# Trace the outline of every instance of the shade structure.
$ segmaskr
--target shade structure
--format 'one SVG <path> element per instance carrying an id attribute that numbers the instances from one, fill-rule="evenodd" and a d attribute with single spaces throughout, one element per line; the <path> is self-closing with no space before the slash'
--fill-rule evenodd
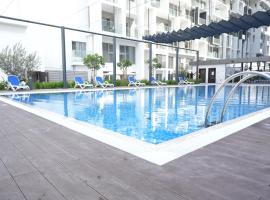
<path id="1" fill-rule="evenodd" d="M 241 31 L 245 31 L 251 28 L 257 28 L 261 26 L 270 26 L 270 10 L 266 11 L 259 11 L 251 15 L 244 15 L 238 18 L 232 17 L 229 21 L 224 20 L 217 22 L 212 22 L 208 25 L 195 26 L 191 28 L 186 28 L 185 30 L 181 30 L 151 35 L 147 35 L 143 37 L 143 39 L 157 43 L 170 43 L 177 42 L 186 41 L 203 38 L 215 36 L 225 33 L 233 33 Z"/>

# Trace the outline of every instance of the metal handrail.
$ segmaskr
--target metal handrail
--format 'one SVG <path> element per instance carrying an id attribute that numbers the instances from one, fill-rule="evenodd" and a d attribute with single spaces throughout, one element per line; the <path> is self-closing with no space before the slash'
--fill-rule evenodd
<path id="1" fill-rule="evenodd" d="M 261 76 L 266 78 L 270 80 L 270 73 L 268 72 L 262 72 L 265 74 L 249 75 L 243 78 L 233 87 L 228 95 L 223 107 L 220 117 L 220 122 L 223 122 L 224 116 L 225 113 L 228 106 L 229 101 L 232 96 L 233 96 L 234 92 L 240 85 L 241 84 L 245 81 L 253 77 L 257 76 Z"/>
<path id="2" fill-rule="evenodd" d="M 220 92 L 225 86 L 228 83 L 232 80 L 236 78 L 237 77 L 245 75 L 258 75 L 265 74 L 265 77 L 270 78 L 270 76 L 263 72 L 251 71 L 243 71 L 245 72 L 241 72 L 234 74 L 226 79 L 224 81 L 219 88 L 212 98 L 207 108 L 205 119 L 205 124 L 204 122 L 205 127 L 207 127 L 208 121 L 208 116 L 211 110 L 212 106 L 214 102 L 214 101 Z"/>

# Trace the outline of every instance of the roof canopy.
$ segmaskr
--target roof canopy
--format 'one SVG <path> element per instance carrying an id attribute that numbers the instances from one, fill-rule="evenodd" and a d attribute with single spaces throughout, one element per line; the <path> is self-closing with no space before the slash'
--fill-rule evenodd
<path id="1" fill-rule="evenodd" d="M 223 20 L 218 22 L 212 22 L 208 25 L 195 26 L 191 28 L 186 28 L 185 30 L 181 30 L 164 33 L 162 33 L 151 35 L 144 36 L 143 39 L 154 42 L 159 43 L 170 43 L 177 42 L 186 41 L 208 37 L 217 36 L 223 33 L 232 33 L 241 31 L 245 31 L 251 28 L 257 28 L 261 26 L 270 26 L 270 10 L 266 11 L 259 11 L 251 15 L 244 15 L 238 18 L 234 17 L 227 21 Z"/>

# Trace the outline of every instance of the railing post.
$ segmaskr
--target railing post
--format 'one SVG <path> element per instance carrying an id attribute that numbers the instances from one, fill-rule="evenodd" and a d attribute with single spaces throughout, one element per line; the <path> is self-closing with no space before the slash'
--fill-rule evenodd
<path id="1" fill-rule="evenodd" d="M 114 37 L 113 40 L 113 83 L 115 87 L 116 85 L 116 65 L 117 67 L 116 60 L 116 37 Z"/>
<path id="2" fill-rule="evenodd" d="M 178 81 L 179 71 L 179 48 L 176 48 L 176 68 L 175 72 L 176 72 L 175 76 L 175 80 L 177 83 L 178 85 L 179 79 Z"/>
<path id="3" fill-rule="evenodd" d="M 62 57 L 62 63 L 63 79 L 63 84 L 64 88 L 67 88 L 67 83 L 66 68 L 66 53 L 65 38 L 65 28 L 63 25 L 61 28 L 61 41 Z"/>
<path id="4" fill-rule="evenodd" d="M 152 70 L 152 43 L 149 43 L 149 84 L 151 84 Z"/>
<path id="5" fill-rule="evenodd" d="M 225 86 L 230 81 L 236 78 L 237 77 L 242 77 L 244 75 L 249 75 L 249 77 L 258 76 L 256 75 L 264 77 L 270 80 L 270 73 L 266 72 L 247 71 L 246 71 L 242 72 L 241 72 L 234 74 L 226 79 L 227 80 L 224 80 L 220 87 L 219 87 L 217 91 L 214 95 L 210 101 L 206 110 L 205 120 L 204 124 L 206 128 L 208 125 L 208 116 L 211 110 L 212 106 L 214 102 L 214 101 L 220 92 Z M 241 85 L 242 78 L 238 83 L 240 82 Z"/>

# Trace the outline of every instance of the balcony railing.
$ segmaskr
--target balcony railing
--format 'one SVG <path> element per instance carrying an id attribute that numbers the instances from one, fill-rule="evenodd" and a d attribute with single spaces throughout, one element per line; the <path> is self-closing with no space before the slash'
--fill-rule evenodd
<path id="1" fill-rule="evenodd" d="M 214 58 L 219 58 L 219 53 L 218 48 L 212 46 L 208 46 L 208 56 Z"/>
<path id="2" fill-rule="evenodd" d="M 121 30 L 121 26 L 120 24 L 116 24 L 114 21 L 102 20 L 102 30 L 105 31 L 109 32 L 118 33 L 120 34 L 122 32 Z"/>
<path id="3" fill-rule="evenodd" d="M 213 37 L 213 44 L 220 45 L 221 41 L 220 43 L 220 38 L 217 38 Z"/>
<path id="4" fill-rule="evenodd" d="M 200 18 L 199 19 L 199 23 L 202 24 L 206 24 L 206 19 Z"/>
<path id="5" fill-rule="evenodd" d="M 135 26 L 135 28 L 126 26 L 126 36 L 131 37 L 138 37 L 138 30 Z"/>
<path id="6" fill-rule="evenodd" d="M 156 0 L 151 0 L 151 6 L 158 8 L 160 7 L 160 1 Z"/>
<path id="7" fill-rule="evenodd" d="M 171 26 L 163 24 L 164 23 L 159 23 L 161 24 L 157 24 L 157 30 L 158 32 L 162 32 L 167 31 L 165 32 L 170 31 L 172 30 Z"/>

